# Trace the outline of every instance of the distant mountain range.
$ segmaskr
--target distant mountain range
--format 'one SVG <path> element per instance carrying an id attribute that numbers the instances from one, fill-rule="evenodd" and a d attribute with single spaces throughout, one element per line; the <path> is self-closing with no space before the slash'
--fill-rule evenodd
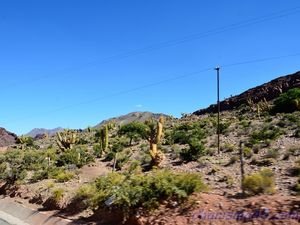
<path id="1" fill-rule="evenodd" d="M 48 134 L 46 135 L 52 136 L 56 134 L 58 132 L 60 132 L 64 130 L 64 128 L 58 127 L 57 128 L 51 129 L 39 128 L 35 128 L 28 133 L 24 135 L 26 136 L 30 136 L 34 138 L 39 135 L 44 134 Z"/>
<path id="2" fill-rule="evenodd" d="M 111 122 L 115 122 L 117 126 L 118 125 L 122 125 L 127 124 L 131 122 L 137 121 L 138 122 L 144 122 L 149 119 L 154 118 L 152 119 L 157 119 L 161 116 L 169 117 L 166 115 L 161 113 L 143 112 L 133 112 L 131 113 L 117 117 L 112 118 L 107 120 L 105 120 L 95 126 L 94 128 L 97 128 L 102 126 Z"/>

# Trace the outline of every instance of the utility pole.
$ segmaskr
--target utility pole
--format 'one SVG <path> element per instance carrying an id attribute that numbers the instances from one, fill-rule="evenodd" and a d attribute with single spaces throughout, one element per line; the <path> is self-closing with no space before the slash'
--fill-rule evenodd
<path id="1" fill-rule="evenodd" d="M 217 71 L 217 106 L 218 110 L 217 127 L 217 132 L 218 138 L 217 142 L 218 148 L 218 154 L 220 154 L 220 68 L 219 66 L 214 69 Z"/>
<path id="2" fill-rule="evenodd" d="M 240 142 L 239 149 L 240 158 L 240 162 L 241 176 L 241 184 L 242 194 L 246 193 L 244 192 L 243 183 L 245 175 L 244 164 L 244 144 L 241 140 Z"/>

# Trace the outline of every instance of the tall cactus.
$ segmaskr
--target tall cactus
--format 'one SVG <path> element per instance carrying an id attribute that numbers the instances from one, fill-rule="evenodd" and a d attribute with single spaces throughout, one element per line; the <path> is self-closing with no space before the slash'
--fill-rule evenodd
<path id="1" fill-rule="evenodd" d="M 147 121 L 146 123 L 149 127 L 150 128 L 148 138 L 149 143 L 150 147 L 149 152 L 152 160 L 151 163 L 152 166 L 159 166 L 162 162 L 164 158 L 164 154 L 159 150 L 158 150 L 157 146 L 161 141 L 163 133 L 164 117 L 161 116 L 158 121 L 156 127 L 151 122 Z"/>
<path id="2" fill-rule="evenodd" d="M 56 142 L 61 151 L 64 151 L 68 149 L 72 149 L 74 145 L 75 145 L 77 140 L 77 134 L 73 132 L 68 130 L 63 132 L 58 132 L 56 133 L 57 137 Z"/>
<path id="3" fill-rule="evenodd" d="M 98 142 L 100 146 L 100 156 L 101 156 L 103 152 L 107 152 L 109 143 L 108 130 L 108 126 L 106 125 L 101 128 L 101 129 L 97 131 L 95 135 L 97 143 Z"/>
<path id="4" fill-rule="evenodd" d="M 106 124 L 102 129 L 102 130 L 101 134 L 102 132 L 101 138 L 103 151 L 106 152 L 107 152 L 108 146 L 108 127 Z"/>

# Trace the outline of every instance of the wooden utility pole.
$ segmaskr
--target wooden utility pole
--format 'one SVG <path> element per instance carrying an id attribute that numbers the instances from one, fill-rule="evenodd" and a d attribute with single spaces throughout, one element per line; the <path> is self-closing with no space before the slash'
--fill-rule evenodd
<path id="1" fill-rule="evenodd" d="M 218 110 L 217 127 L 217 137 L 218 135 L 217 140 L 218 150 L 218 154 L 220 154 L 220 67 L 216 67 L 215 69 L 217 72 L 217 106 Z"/>
<path id="2" fill-rule="evenodd" d="M 240 158 L 240 162 L 241 176 L 241 185 L 242 193 L 244 194 L 243 182 L 244 180 L 245 175 L 244 164 L 244 144 L 241 140 L 240 142 L 239 151 Z"/>

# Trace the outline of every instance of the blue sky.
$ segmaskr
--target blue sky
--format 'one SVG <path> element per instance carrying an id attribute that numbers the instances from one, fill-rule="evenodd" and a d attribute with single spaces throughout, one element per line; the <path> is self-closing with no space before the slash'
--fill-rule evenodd
<path id="1" fill-rule="evenodd" d="M 21 1 L 0 1 L 0 93 L 1 97 L 0 125 L 18 134 L 25 133 L 35 127 L 53 128 L 59 126 L 70 128 L 83 128 L 97 124 L 101 120 L 135 111 L 146 111 L 161 112 L 177 116 L 183 113 L 188 113 L 207 106 L 215 102 L 216 80 L 215 71 L 209 70 L 179 79 L 171 79 L 216 66 L 264 58 L 290 55 L 300 53 L 299 37 L 300 5 L 298 0 L 275 1 L 271 0 L 254 0 L 250 1 L 192 0 L 129 0 L 125 1 L 117 0 L 69 0 Z M 221 93 L 222 99 L 277 77 L 300 70 L 300 55 L 267 61 L 221 68 Z M 229 29 L 228 25 L 235 24 L 242 22 L 243 26 Z M 167 79 L 171 81 L 155 85 L 150 85 Z M 249 20 L 253 22 L 256 17 L 260 23 L 244 23 Z M 203 34 L 214 29 L 219 32 Z M 270 15 L 274 15 L 273 19 L 263 19 Z"/>

